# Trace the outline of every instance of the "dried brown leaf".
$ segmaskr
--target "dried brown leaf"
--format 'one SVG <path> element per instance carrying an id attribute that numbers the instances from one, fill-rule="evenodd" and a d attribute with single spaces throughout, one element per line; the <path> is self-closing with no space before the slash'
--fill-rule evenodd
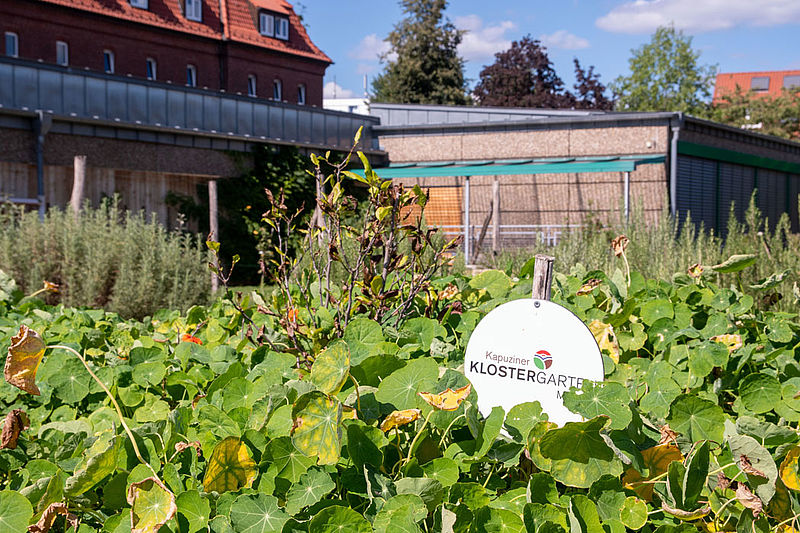
<path id="1" fill-rule="evenodd" d="M 731 487 L 732 480 L 720 472 L 717 475 L 717 485 L 720 490 L 725 490 Z"/>
<path id="2" fill-rule="evenodd" d="M 661 436 L 660 438 L 659 445 L 668 443 L 672 442 L 677 444 L 677 438 L 678 434 L 673 430 L 672 430 L 668 424 L 666 424 L 660 428 L 660 432 Z"/>
<path id="3" fill-rule="evenodd" d="M 747 455 L 742 454 L 739 459 L 739 466 L 742 471 L 748 474 L 761 477 L 766 479 L 767 475 L 753 467 Z"/>
<path id="4" fill-rule="evenodd" d="M 45 509 L 37 523 L 32 525 L 28 526 L 28 533 L 46 533 L 50 531 L 58 515 L 66 515 L 66 525 L 65 530 L 72 528 L 77 532 L 79 525 L 79 521 L 77 516 L 69 512 L 65 503 L 61 502 L 52 503 Z"/>
<path id="5" fill-rule="evenodd" d="M 600 279 L 593 278 L 589 280 L 580 287 L 576 294 L 579 295 L 585 295 L 589 294 L 598 286 L 602 283 Z"/>
<path id="6" fill-rule="evenodd" d="M 199 441 L 194 441 L 192 442 L 178 442 L 175 446 L 176 453 L 179 453 L 191 447 L 195 448 L 196 453 L 198 458 L 200 458 L 202 454 L 202 447 Z"/>
<path id="7" fill-rule="evenodd" d="M 20 433 L 30 427 L 28 416 L 22 409 L 14 409 L 6 416 L 0 438 L 0 449 L 16 449 L 18 440 Z"/>
<path id="8" fill-rule="evenodd" d="M 624 235 L 620 235 L 612 240 L 611 246 L 614 253 L 616 257 L 620 257 L 625 251 L 629 243 L 629 239 Z"/>
<path id="9" fill-rule="evenodd" d="M 44 354 L 46 346 L 38 333 L 22 324 L 17 335 L 12 337 L 12 343 L 9 348 L 4 370 L 5 379 L 10 384 L 19 388 L 24 391 L 34 395 L 41 395 L 35 383 L 36 372 Z"/>
<path id="10" fill-rule="evenodd" d="M 763 502 L 743 483 L 739 482 L 736 491 L 736 498 L 746 508 L 751 509 L 754 517 L 758 517 L 763 510 Z"/>
<path id="11" fill-rule="evenodd" d="M 687 270 L 688 275 L 693 278 L 697 279 L 701 277 L 704 271 L 704 267 L 699 263 L 694 263 L 696 264 L 691 265 Z"/>

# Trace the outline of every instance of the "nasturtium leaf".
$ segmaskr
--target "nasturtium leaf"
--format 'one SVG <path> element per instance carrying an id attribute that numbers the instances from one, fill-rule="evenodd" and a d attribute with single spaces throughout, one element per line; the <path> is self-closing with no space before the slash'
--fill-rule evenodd
<path id="1" fill-rule="evenodd" d="M 344 332 L 343 337 L 349 349 L 351 357 L 351 364 L 356 365 L 360 363 L 371 356 L 379 355 L 379 345 L 385 341 L 380 324 L 370 319 L 364 318 L 356 318 L 349 322 Z"/>
<path id="2" fill-rule="evenodd" d="M 189 490 L 178 495 L 176 502 L 178 514 L 182 516 L 187 521 L 188 533 L 195 533 L 199 531 L 207 531 L 211 513 L 210 503 L 207 498 L 203 498 L 197 490 Z"/>
<path id="3" fill-rule="evenodd" d="M 504 272 L 497 270 L 488 270 L 478 274 L 470 279 L 469 286 L 475 289 L 485 289 L 489 294 L 491 298 L 495 299 L 504 297 L 508 292 L 511 287 L 511 281 Z"/>
<path id="4" fill-rule="evenodd" d="M 568 512 L 568 517 L 570 524 L 570 533 L 590 533 L 602 531 L 602 528 L 596 506 L 585 494 L 575 494 L 570 497 Z"/>
<path id="5" fill-rule="evenodd" d="M 332 506 L 324 509 L 315 515 L 309 523 L 308 529 L 309 533 L 340 533 L 344 532 L 353 533 L 372 533 L 373 530 L 368 521 L 361 515 L 348 507 Z"/>
<path id="6" fill-rule="evenodd" d="M 731 256 L 721 263 L 710 267 L 716 272 L 721 273 L 731 273 L 740 271 L 756 263 L 757 255 L 753 254 L 737 254 Z"/>
<path id="7" fill-rule="evenodd" d="M 48 382 L 54 389 L 54 395 L 61 401 L 69 404 L 74 405 L 80 402 L 89 394 L 90 386 L 92 379 L 81 362 L 75 358 L 70 358 L 65 361 L 61 371 L 49 377 Z"/>
<path id="8" fill-rule="evenodd" d="M 771 317 L 766 320 L 766 327 L 767 337 L 772 341 L 776 343 L 785 343 L 792 342 L 794 338 L 794 334 L 792 329 L 788 324 L 786 320 L 775 317 Z"/>
<path id="9" fill-rule="evenodd" d="M 157 533 L 161 526 L 174 517 L 177 510 L 175 496 L 158 478 L 153 477 L 134 483 L 128 487 L 127 496 L 128 503 L 131 507 L 131 533 Z"/>
<path id="10" fill-rule="evenodd" d="M 119 452 L 122 448 L 123 438 L 119 436 L 115 436 L 109 431 L 102 434 L 83 455 L 83 459 L 72 475 L 65 481 L 65 493 L 71 497 L 77 496 L 86 492 L 116 470 Z"/>
<path id="11" fill-rule="evenodd" d="M 258 473 L 256 464 L 251 457 L 246 445 L 239 439 L 235 437 L 227 437 L 216 445 L 209 459 L 203 481 L 203 487 L 206 492 L 214 491 L 220 493 L 231 491 L 236 491 L 244 487 L 249 487 L 255 479 Z"/>
<path id="12" fill-rule="evenodd" d="M 643 322 L 650 326 L 654 325 L 657 320 L 665 318 L 670 319 L 674 317 L 674 309 L 672 304 L 669 300 L 661 299 L 656 299 L 652 300 L 649 300 L 641 304 L 640 309 L 640 315 Z"/>
<path id="13" fill-rule="evenodd" d="M 755 413 L 764 413 L 772 410 L 781 398 L 781 384 L 775 377 L 762 373 L 753 373 L 746 376 L 739 384 L 739 393 L 744 406 L 749 410 Z"/>
<path id="14" fill-rule="evenodd" d="M 166 375 L 166 368 L 162 362 L 144 362 L 134 366 L 132 374 L 133 381 L 142 387 L 154 386 L 153 387 L 159 386 Z"/>
<path id="15" fill-rule="evenodd" d="M 502 407 L 495 405 L 490 413 L 482 425 L 482 428 L 476 442 L 476 448 L 473 457 L 479 459 L 484 457 L 500 434 L 505 417 L 505 413 Z"/>
<path id="16" fill-rule="evenodd" d="M 588 380 L 584 380 L 582 388 L 576 391 L 568 391 L 563 394 L 564 406 L 587 419 L 602 415 L 608 416 L 610 420 L 609 429 L 625 429 L 631 421 L 632 413 L 629 406 L 630 396 L 627 390 L 622 384 L 614 382 L 600 382 L 596 383 Z"/>
<path id="17" fill-rule="evenodd" d="M 668 471 L 669 465 L 675 461 L 683 461 L 683 456 L 678 448 L 672 443 L 665 443 L 641 451 L 645 472 L 640 472 L 631 467 L 627 468 L 623 477 L 622 481 L 625 487 L 634 490 L 638 496 L 648 501 L 652 500 L 654 484 L 646 482 L 652 479 L 661 476 Z"/>
<path id="18" fill-rule="evenodd" d="M 401 494 L 388 499 L 374 519 L 373 526 L 375 533 L 417 533 L 421 531 L 417 523 L 427 517 L 428 511 L 424 503 L 420 497 L 412 494 Z"/>
<path id="19" fill-rule="evenodd" d="M 421 350 L 425 352 L 429 352 L 434 338 L 444 338 L 447 334 L 447 330 L 436 320 L 422 316 L 408 319 L 403 326 L 398 344 L 413 344 L 418 345 Z"/>
<path id="20" fill-rule="evenodd" d="M 171 411 L 168 403 L 160 399 L 156 396 L 149 393 L 145 397 L 145 402 L 141 407 L 137 408 L 134 414 L 134 420 L 139 423 L 158 422 L 167 419 Z"/>
<path id="21" fill-rule="evenodd" d="M 340 457 L 341 437 L 342 404 L 334 398 L 329 397 L 318 391 L 312 391 L 301 396 L 295 403 L 292 414 L 294 422 L 292 441 L 295 447 L 307 456 L 314 456 L 318 458 L 319 464 L 335 464 Z"/>
<path id="22" fill-rule="evenodd" d="M 474 511 L 489 504 L 491 499 L 485 488 L 479 484 L 474 482 L 461 482 L 451 486 L 449 492 L 449 502 L 453 504 L 462 504 Z"/>
<path id="23" fill-rule="evenodd" d="M 287 480 L 291 483 L 295 483 L 316 461 L 316 457 L 308 457 L 299 451 L 294 445 L 289 437 L 281 437 L 273 439 L 269 442 L 264 453 L 265 458 L 271 463 L 270 469 L 274 469 L 276 475 Z"/>
<path id="24" fill-rule="evenodd" d="M 316 358 L 312 366 L 311 373 L 311 380 L 317 387 L 321 391 L 327 394 L 336 394 L 342 387 L 347 379 L 350 367 L 350 351 L 346 342 L 334 342 L 321 352 Z"/>
<path id="25" fill-rule="evenodd" d="M 257 494 L 245 494 L 237 497 L 230 509 L 230 518 L 236 533 L 280 533 L 289 516 L 278 505 L 277 497 L 261 493 Z"/>
<path id="26" fill-rule="evenodd" d="M 303 509 L 318 502 L 329 493 L 336 488 L 336 485 L 328 473 L 318 468 L 312 468 L 300 477 L 299 481 L 291 486 L 286 496 L 286 510 L 290 515 L 294 515 Z"/>
<path id="27" fill-rule="evenodd" d="M 558 503 L 559 496 L 555 481 L 552 476 L 545 472 L 538 472 L 531 475 L 527 488 L 526 496 L 529 503 L 538 503 L 542 504 L 551 503 Z"/>
<path id="28" fill-rule="evenodd" d="M 30 394 L 40 395 L 40 391 L 35 383 L 36 373 L 47 346 L 37 332 L 25 325 L 21 325 L 17 334 L 11 338 L 11 344 L 9 348 L 4 370 L 5 379 L 10 384 Z"/>
<path id="29" fill-rule="evenodd" d="M 347 426 L 347 450 L 351 459 L 359 469 L 366 464 L 379 469 L 383 462 L 383 453 L 381 450 L 382 444 L 388 442 L 381 431 L 377 428 L 357 423 L 353 423 Z M 377 435 L 372 433 L 377 431 Z"/>
<path id="30" fill-rule="evenodd" d="M 619 363 L 619 356 L 620 352 L 619 347 L 613 326 L 605 323 L 599 320 L 594 320 L 587 325 L 589 329 L 594 336 L 600 350 L 611 358 L 615 363 Z"/>
<path id="31" fill-rule="evenodd" d="M 526 402 L 516 405 L 509 410 L 505 420 L 505 425 L 511 435 L 514 439 L 525 443 L 530 430 L 539 422 L 547 419 L 547 414 L 542 412 L 541 404 L 537 401 L 532 402 Z"/>
<path id="32" fill-rule="evenodd" d="M 721 442 L 723 438 L 723 427 L 725 416 L 721 408 L 716 404 L 692 395 L 684 394 L 677 397 L 672 403 L 667 421 L 672 429 L 682 434 L 693 443 L 702 440 L 709 440 L 717 442 Z"/>
<path id="33" fill-rule="evenodd" d="M 417 395 L 418 391 L 430 390 L 436 384 L 439 374 L 438 364 L 431 358 L 420 358 L 411 361 L 404 367 L 393 372 L 380 383 L 376 397 L 379 402 L 389 404 L 400 410 L 415 408 L 417 404 Z"/>
<path id="34" fill-rule="evenodd" d="M 536 503 L 530 503 L 525 505 L 523 512 L 523 519 L 528 531 L 532 531 L 546 533 L 557 533 L 558 529 L 553 528 L 553 526 L 560 527 L 562 532 L 568 529 L 567 520 L 567 516 L 565 512 L 553 505 Z"/>
<path id="35" fill-rule="evenodd" d="M 460 472 L 457 463 L 451 459 L 444 457 L 434 459 L 423 466 L 423 470 L 426 477 L 433 479 L 441 483 L 443 487 L 448 487 L 458 482 Z"/>
<path id="36" fill-rule="evenodd" d="M 414 409 L 396 410 L 389 414 L 380 425 L 380 429 L 385 432 L 388 432 L 395 428 L 409 424 L 413 422 L 419 418 L 421 413 L 420 409 L 412 408 Z"/>
<path id="37" fill-rule="evenodd" d="M 519 515 L 511 511 L 504 509 L 497 509 L 488 507 L 484 507 L 475 511 L 475 517 L 471 531 L 484 533 L 525 533 L 526 529 L 522 519 Z"/>
<path id="38" fill-rule="evenodd" d="M 222 410 L 227 413 L 239 407 L 243 407 L 247 409 L 251 409 L 254 403 L 259 399 L 256 395 L 255 390 L 255 385 L 248 379 L 239 377 L 233 379 L 227 384 L 223 390 Z"/>
<path id="39" fill-rule="evenodd" d="M 727 438 L 730 450 L 734 460 L 747 477 L 747 483 L 752 490 L 762 501 L 765 505 L 769 503 L 775 493 L 775 484 L 779 474 L 777 466 L 770 453 L 752 437 L 745 435 L 729 435 Z M 754 470 L 764 475 L 755 475 Z"/>
<path id="40" fill-rule="evenodd" d="M 412 478 L 409 477 L 398 480 L 395 484 L 397 494 L 415 494 L 421 498 L 430 512 L 433 512 L 438 505 L 442 502 L 445 494 L 445 489 L 439 481 L 431 478 Z"/>
<path id="41" fill-rule="evenodd" d="M 626 499 L 620 510 L 620 520 L 629 529 L 637 530 L 641 528 L 647 523 L 648 511 L 646 503 L 638 498 L 631 496 Z"/>
<path id="42" fill-rule="evenodd" d="M 437 394 L 426 392 L 418 392 L 419 396 L 427 403 L 435 409 L 447 411 L 455 411 L 460 405 L 469 395 L 472 389 L 471 383 L 464 386 L 453 390 L 449 388 L 442 392 Z"/>
<path id="43" fill-rule="evenodd" d="M 28 499 L 18 492 L 10 490 L 4 490 L 0 492 L 0 531 L 11 533 L 26 533 L 29 522 L 33 516 L 33 509 L 31 504 Z"/>
<path id="44" fill-rule="evenodd" d="M 600 435 L 600 430 L 604 429 L 610 420 L 607 416 L 599 416 L 585 422 L 567 422 L 562 428 L 554 429 L 546 432 L 540 441 L 540 450 L 543 456 L 554 460 L 569 459 L 578 462 L 586 463 L 592 457 L 609 460 L 613 457 L 613 452 L 608 446 Z"/>
<path id="45" fill-rule="evenodd" d="M 642 411 L 650 414 L 658 418 L 665 418 L 668 416 L 671 403 L 681 394 L 681 387 L 670 377 L 664 377 L 651 382 L 652 387 L 639 402 L 639 406 Z"/>
<path id="46" fill-rule="evenodd" d="M 800 457 L 800 447 L 795 446 L 787 453 L 780 466 L 780 477 L 784 484 L 787 488 L 796 491 L 800 491 L 800 472 L 798 469 L 798 460 Z"/>

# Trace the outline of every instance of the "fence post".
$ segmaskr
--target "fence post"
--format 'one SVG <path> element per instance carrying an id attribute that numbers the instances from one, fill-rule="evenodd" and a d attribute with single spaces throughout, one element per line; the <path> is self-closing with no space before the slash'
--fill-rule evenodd
<path id="1" fill-rule="evenodd" d="M 464 176 L 464 196 L 463 200 L 464 204 L 464 247 L 465 263 L 470 265 L 471 253 L 471 245 L 470 241 L 471 237 L 470 216 L 470 176 Z"/>
<path id="2" fill-rule="evenodd" d="M 536 255 L 535 259 L 532 289 L 532 298 L 542 300 L 551 300 L 551 289 L 554 257 L 543 255 Z"/>
<path id="3" fill-rule="evenodd" d="M 492 191 L 493 196 L 492 199 L 492 216 L 491 216 L 493 223 L 493 237 L 492 250 L 494 255 L 498 254 L 500 243 L 500 201 L 499 182 L 499 178 L 495 175 Z"/>
<path id="4" fill-rule="evenodd" d="M 83 200 L 86 172 L 86 165 L 87 155 L 76 155 L 74 158 L 74 177 L 72 191 L 70 201 L 70 206 L 75 216 L 79 214 Z"/>

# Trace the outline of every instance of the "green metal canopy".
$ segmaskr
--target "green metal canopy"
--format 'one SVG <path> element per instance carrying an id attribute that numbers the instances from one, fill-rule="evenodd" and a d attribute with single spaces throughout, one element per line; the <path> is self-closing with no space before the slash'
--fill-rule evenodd
<path id="1" fill-rule="evenodd" d="M 665 155 L 648 156 L 638 155 L 624 155 L 621 156 L 564 158 L 515 159 L 475 161 L 446 161 L 391 164 L 387 167 L 373 169 L 382 179 L 390 179 L 411 177 L 415 178 L 461 176 L 523 175 L 532 174 L 581 173 L 612 172 L 628 172 L 643 164 L 665 163 Z M 363 169 L 356 173 L 363 175 Z"/>

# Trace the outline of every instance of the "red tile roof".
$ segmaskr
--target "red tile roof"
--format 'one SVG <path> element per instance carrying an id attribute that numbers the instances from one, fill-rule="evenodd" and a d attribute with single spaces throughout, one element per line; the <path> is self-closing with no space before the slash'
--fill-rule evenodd
<path id="1" fill-rule="evenodd" d="M 181 2 L 177 0 L 148 0 L 148 10 L 131 6 L 128 0 L 41 0 L 41 1 L 130 21 L 211 38 L 221 39 L 224 23 L 226 37 L 233 41 L 243 42 L 263 48 L 330 63 L 331 59 L 312 42 L 299 17 L 294 11 L 292 6 L 284 0 L 203 0 L 202 23 L 186 19 L 182 12 Z M 261 35 L 258 30 L 258 12 L 263 9 L 287 15 L 290 21 L 290 33 L 288 41 Z M 225 7 L 220 18 L 220 3 Z"/>
<path id="2" fill-rule="evenodd" d="M 769 77 L 769 83 L 768 90 L 753 92 L 757 96 L 777 96 L 781 94 L 784 83 L 784 76 L 796 76 L 800 75 L 800 70 L 786 70 L 781 71 L 742 72 L 734 73 L 721 73 L 717 75 L 715 86 L 713 101 L 717 102 L 727 95 L 735 94 L 737 87 L 740 87 L 743 93 L 750 91 L 752 78 L 763 77 Z"/>

